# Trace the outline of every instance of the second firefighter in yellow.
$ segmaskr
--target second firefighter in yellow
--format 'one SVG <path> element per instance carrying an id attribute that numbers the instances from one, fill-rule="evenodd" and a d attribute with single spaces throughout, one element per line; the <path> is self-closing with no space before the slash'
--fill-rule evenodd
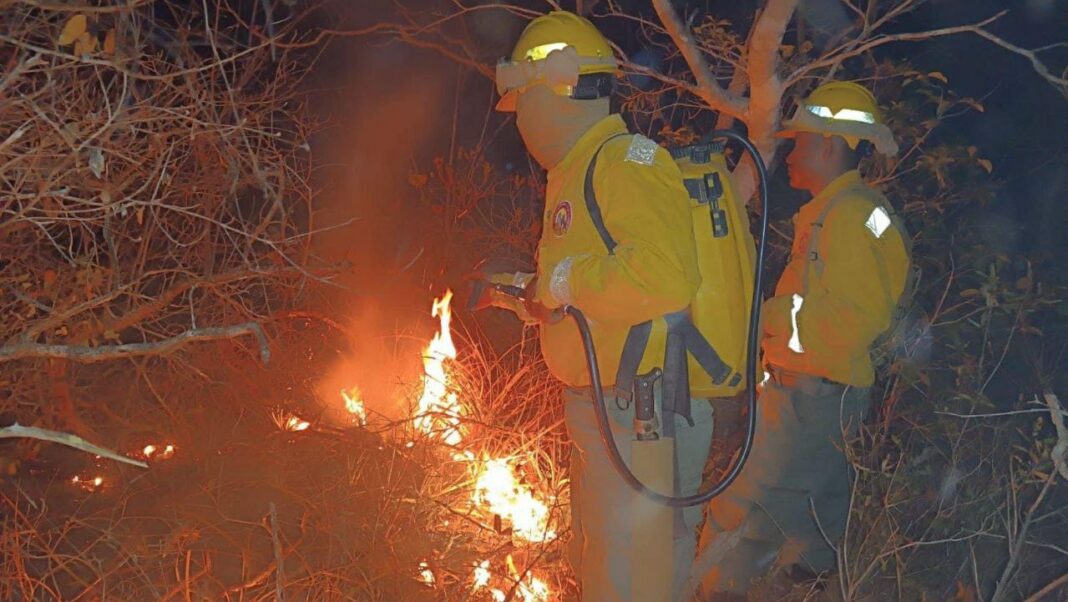
<path id="1" fill-rule="evenodd" d="M 706 600 L 743 600 L 754 579 L 778 569 L 792 577 L 807 579 L 836 567 L 833 546 L 843 537 L 849 505 L 849 465 L 841 448 L 868 412 L 874 375 L 872 352 L 878 337 L 889 329 L 901 309 L 909 268 L 909 240 L 902 224 L 883 195 L 863 181 L 856 167 L 869 148 L 890 155 L 897 149 L 870 92 L 853 82 L 832 82 L 815 89 L 785 126 L 782 136 L 796 140 L 787 160 L 792 187 L 808 191 L 814 196 L 795 216 L 791 256 L 774 294 L 763 306 L 763 354 L 768 377 L 761 390 L 752 452 L 738 479 L 725 493 L 711 502 L 702 534 L 702 552 L 694 566 Z"/>

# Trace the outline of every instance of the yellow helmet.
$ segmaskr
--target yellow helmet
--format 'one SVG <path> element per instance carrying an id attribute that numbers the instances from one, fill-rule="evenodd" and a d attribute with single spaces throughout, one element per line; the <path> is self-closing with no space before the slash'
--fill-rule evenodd
<path id="1" fill-rule="evenodd" d="M 852 149 L 856 148 L 860 140 L 866 140 L 872 143 L 878 152 L 891 156 L 897 154 L 897 145 L 890 130 L 885 124 L 874 95 L 867 89 L 857 83 L 837 81 L 824 84 L 818 87 L 800 104 L 792 118 L 783 123 L 783 128 L 777 136 L 785 138 L 795 137 L 798 132 L 820 133 L 828 136 L 835 135 L 842 137 Z"/>
<path id="2" fill-rule="evenodd" d="M 497 106 L 499 111 L 514 111 L 517 94 L 536 83 L 547 85 L 557 94 L 577 99 L 596 99 L 611 94 L 612 80 L 617 64 L 610 45 L 606 39 L 589 20 L 567 11 L 553 11 L 530 22 L 520 36 L 509 60 L 504 58 L 497 64 L 496 79 L 497 88 L 502 97 Z"/>

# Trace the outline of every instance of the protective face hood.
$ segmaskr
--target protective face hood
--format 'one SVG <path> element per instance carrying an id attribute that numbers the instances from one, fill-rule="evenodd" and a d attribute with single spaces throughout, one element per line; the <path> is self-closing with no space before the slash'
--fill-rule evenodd
<path id="1" fill-rule="evenodd" d="M 609 102 L 607 98 L 592 100 L 575 100 L 556 94 L 546 86 L 538 85 L 529 88 L 518 96 L 516 103 L 516 123 L 521 136 L 528 151 L 542 167 L 549 170 L 556 166 L 567 154 L 586 131 L 599 121 L 609 115 Z"/>

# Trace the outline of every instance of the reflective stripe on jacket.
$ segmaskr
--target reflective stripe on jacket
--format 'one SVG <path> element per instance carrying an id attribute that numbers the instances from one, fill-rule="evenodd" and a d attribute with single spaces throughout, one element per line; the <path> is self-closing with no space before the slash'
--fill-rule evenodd
<path id="1" fill-rule="evenodd" d="M 688 307 L 700 283 L 688 195 L 679 171 L 668 152 L 645 138 L 629 135 L 622 118 L 614 114 L 597 123 L 581 137 L 564 159 L 548 173 L 543 229 L 538 248 L 538 299 L 552 307 L 566 302 L 582 310 L 589 319 L 599 361 L 602 382 L 606 387 L 614 382 L 623 344 L 630 326 L 654 319 L 652 332 L 639 372 L 661 365 L 664 355 L 665 325 L 661 316 Z M 573 321 L 567 320 L 541 328 L 542 351 L 552 373 L 570 387 L 590 385 L 581 340 Z M 585 207 L 583 194 L 586 166 L 603 143 L 593 181 L 605 225 L 619 245 L 610 256 Z M 561 290 L 566 291 L 566 299 L 559 299 Z"/>
<path id="2" fill-rule="evenodd" d="M 794 219 L 794 238 L 790 260 L 776 288 L 775 297 L 767 300 L 763 307 L 764 340 L 763 346 L 765 362 L 785 369 L 855 386 L 870 386 L 875 380 L 869 348 L 879 335 L 888 329 L 905 285 L 909 269 L 909 261 L 904 232 L 885 198 L 876 190 L 865 184 L 857 171 L 850 171 L 837 178 L 800 210 Z"/>

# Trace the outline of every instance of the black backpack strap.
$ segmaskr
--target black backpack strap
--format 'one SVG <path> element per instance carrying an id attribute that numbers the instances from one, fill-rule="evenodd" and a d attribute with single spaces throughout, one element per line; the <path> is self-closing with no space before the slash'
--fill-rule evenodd
<path id="1" fill-rule="evenodd" d="M 613 254 L 617 243 L 608 231 L 604 223 L 603 217 L 596 198 L 594 186 L 594 174 L 599 155 L 604 146 L 613 139 L 631 134 L 616 134 L 603 141 L 593 156 L 586 170 L 584 182 L 584 200 L 587 211 L 595 228 L 598 232 L 609 253 Z"/>
<path id="2" fill-rule="evenodd" d="M 645 321 L 630 328 L 626 337 L 616 375 L 615 386 L 617 396 L 629 403 L 633 395 L 633 389 L 638 370 L 649 340 L 652 326 L 652 321 Z"/>
<path id="3" fill-rule="evenodd" d="M 623 398 L 629 403 L 632 397 L 634 382 L 651 333 L 652 321 L 647 321 L 631 327 L 626 338 L 616 375 L 615 386 L 617 396 Z M 630 134 L 617 134 L 603 141 L 595 153 L 586 170 L 584 184 L 584 202 L 589 216 L 609 253 L 613 254 L 614 250 L 618 244 L 608 231 L 605 225 L 594 188 L 594 175 L 599 154 L 607 142 L 615 138 Z"/>

